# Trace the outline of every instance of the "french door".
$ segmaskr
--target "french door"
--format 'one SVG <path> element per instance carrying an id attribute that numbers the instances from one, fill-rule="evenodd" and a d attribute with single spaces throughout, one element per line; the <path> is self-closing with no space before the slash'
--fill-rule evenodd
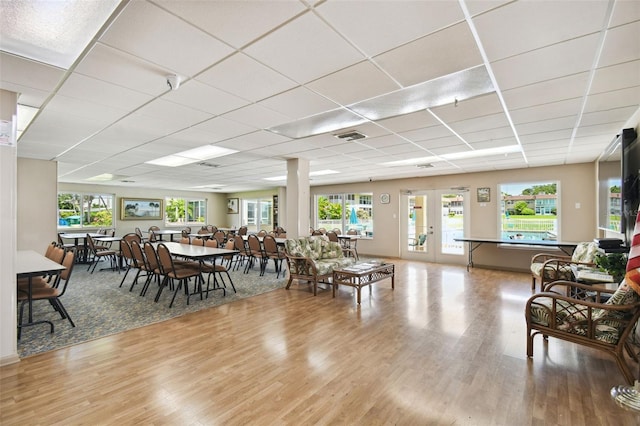
<path id="1" fill-rule="evenodd" d="M 464 229 L 468 222 L 465 213 L 468 203 L 468 191 L 439 190 L 422 190 L 401 195 L 401 257 L 407 259 L 446 263 L 465 263 L 463 243 L 454 241 L 455 238 L 464 236 Z"/>

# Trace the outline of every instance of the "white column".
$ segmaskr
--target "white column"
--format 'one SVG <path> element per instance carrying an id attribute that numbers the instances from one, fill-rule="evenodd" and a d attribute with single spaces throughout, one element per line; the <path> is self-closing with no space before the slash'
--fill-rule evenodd
<path id="1" fill-rule="evenodd" d="M 309 234 L 310 220 L 309 214 L 310 210 L 309 167 L 309 161 L 304 159 L 288 159 L 287 164 L 286 212 L 285 219 L 286 223 L 283 227 L 286 229 L 288 238 L 297 238 L 300 236 L 306 236 Z M 284 205 L 280 202 L 280 206 Z"/>
<path id="2" fill-rule="evenodd" d="M 17 354 L 16 285 L 16 277 L 15 270 L 17 239 L 16 225 L 17 221 L 17 146 L 6 146 L 0 145 L 0 207 L 0 247 L 0 366 L 20 361 Z M 0 120 L 13 120 L 17 110 L 17 93 L 0 90 Z"/>

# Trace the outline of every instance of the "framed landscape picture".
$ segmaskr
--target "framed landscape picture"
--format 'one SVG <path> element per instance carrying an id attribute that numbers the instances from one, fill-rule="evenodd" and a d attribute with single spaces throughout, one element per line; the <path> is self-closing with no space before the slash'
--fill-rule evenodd
<path id="1" fill-rule="evenodd" d="M 120 214 L 121 220 L 161 220 L 163 217 L 163 199 L 131 198 L 121 197 Z"/>

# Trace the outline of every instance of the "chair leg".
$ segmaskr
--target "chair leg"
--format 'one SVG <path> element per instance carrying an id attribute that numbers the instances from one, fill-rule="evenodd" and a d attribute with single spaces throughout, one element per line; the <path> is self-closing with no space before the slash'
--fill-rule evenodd
<path id="1" fill-rule="evenodd" d="M 62 317 L 65 318 L 70 322 L 71 326 L 75 328 L 75 325 L 73 321 L 63 305 L 59 298 L 55 298 L 55 304 L 57 305 Z"/>

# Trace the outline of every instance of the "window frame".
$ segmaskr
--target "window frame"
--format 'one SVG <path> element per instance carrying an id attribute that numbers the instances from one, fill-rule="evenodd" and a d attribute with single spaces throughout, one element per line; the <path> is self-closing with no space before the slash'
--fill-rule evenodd
<path id="1" fill-rule="evenodd" d="M 57 192 L 57 230 L 88 229 L 115 228 L 115 212 L 116 194 L 112 193 L 98 192 L 89 192 L 67 191 L 62 190 Z M 85 201 L 85 197 L 94 197 L 91 201 L 91 206 L 93 206 L 93 200 L 100 199 L 105 205 L 104 209 L 110 212 L 111 219 L 110 223 L 105 223 L 93 224 L 89 221 L 88 225 L 84 223 L 84 219 L 86 211 Z M 60 196 L 64 194 L 70 194 L 73 199 L 79 200 L 78 203 L 80 211 L 78 215 L 79 217 L 79 222 L 77 225 L 73 224 L 62 225 L 61 222 L 76 215 L 67 215 L 61 218 L 61 210 L 70 210 L 68 209 L 60 209 Z M 94 211 L 90 208 L 88 214 Z"/>
<path id="2" fill-rule="evenodd" d="M 374 192 L 334 192 L 330 193 L 315 194 L 313 198 L 313 229 L 324 228 L 328 231 L 334 228 L 340 228 L 345 234 L 349 228 L 357 227 L 361 238 L 373 238 L 375 226 L 374 215 Z M 336 200 L 340 200 L 341 217 L 338 223 L 338 219 L 320 219 L 320 214 L 319 203 L 322 197 L 332 204 L 337 204 Z M 357 212 L 361 211 L 368 216 L 366 219 L 359 219 L 357 224 L 350 223 L 349 218 L 352 208 L 355 208 Z M 321 221 L 327 221 L 322 225 Z"/>
<path id="3" fill-rule="evenodd" d="M 165 196 L 165 205 L 162 219 L 166 227 L 203 226 L 207 224 L 208 206 L 208 201 L 206 198 L 175 196 Z M 184 210 L 183 210 L 177 221 L 170 221 L 171 215 L 168 214 L 169 209 L 173 206 L 176 201 L 182 204 Z M 200 209 L 204 209 L 204 215 L 197 217 L 202 219 L 202 221 L 194 220 L 189 220 L 190 218 L 189 207 L 196 202 L 200 207 Z"/>
<path id="4" fill-rule="evenodd" d="M 561 221 L 560 207 L 561 203 L 560 181 L 555 179 L 515 182 L 501 183 L 497 185 L 498 200 L 500 204 L 497 214 L 498 225 L 497 230 L 499 239 L 505 240 L 514 239 L 531 241 L 534 246 L 536 242 L 555 240 L 561 241 L 561 234 L 559 225 Z M 555 194 L 522 194 L 526 188 L 532 189 L 536 186 L 540 187 L 555 184 Z M 532 210 L 534 214 L 518 215 L 517 219 L 513 217 L 516 204 L 523 201 L 527 203 L 527 208 Z M 538 219 L 527 219 L 521 216 L 542 216 Z M 508 192 L 519 191 L 518 194 L 509 193 L 508 200 L 504 194 Z M 543 216 L 554 216 L 554 220 L 543 218 Z M 528 224 L 528 229 L 522 229 L 526 226 L 524 221 L 532 221 Z M 532 222 L 537 220 L 537 223 Z"/>

